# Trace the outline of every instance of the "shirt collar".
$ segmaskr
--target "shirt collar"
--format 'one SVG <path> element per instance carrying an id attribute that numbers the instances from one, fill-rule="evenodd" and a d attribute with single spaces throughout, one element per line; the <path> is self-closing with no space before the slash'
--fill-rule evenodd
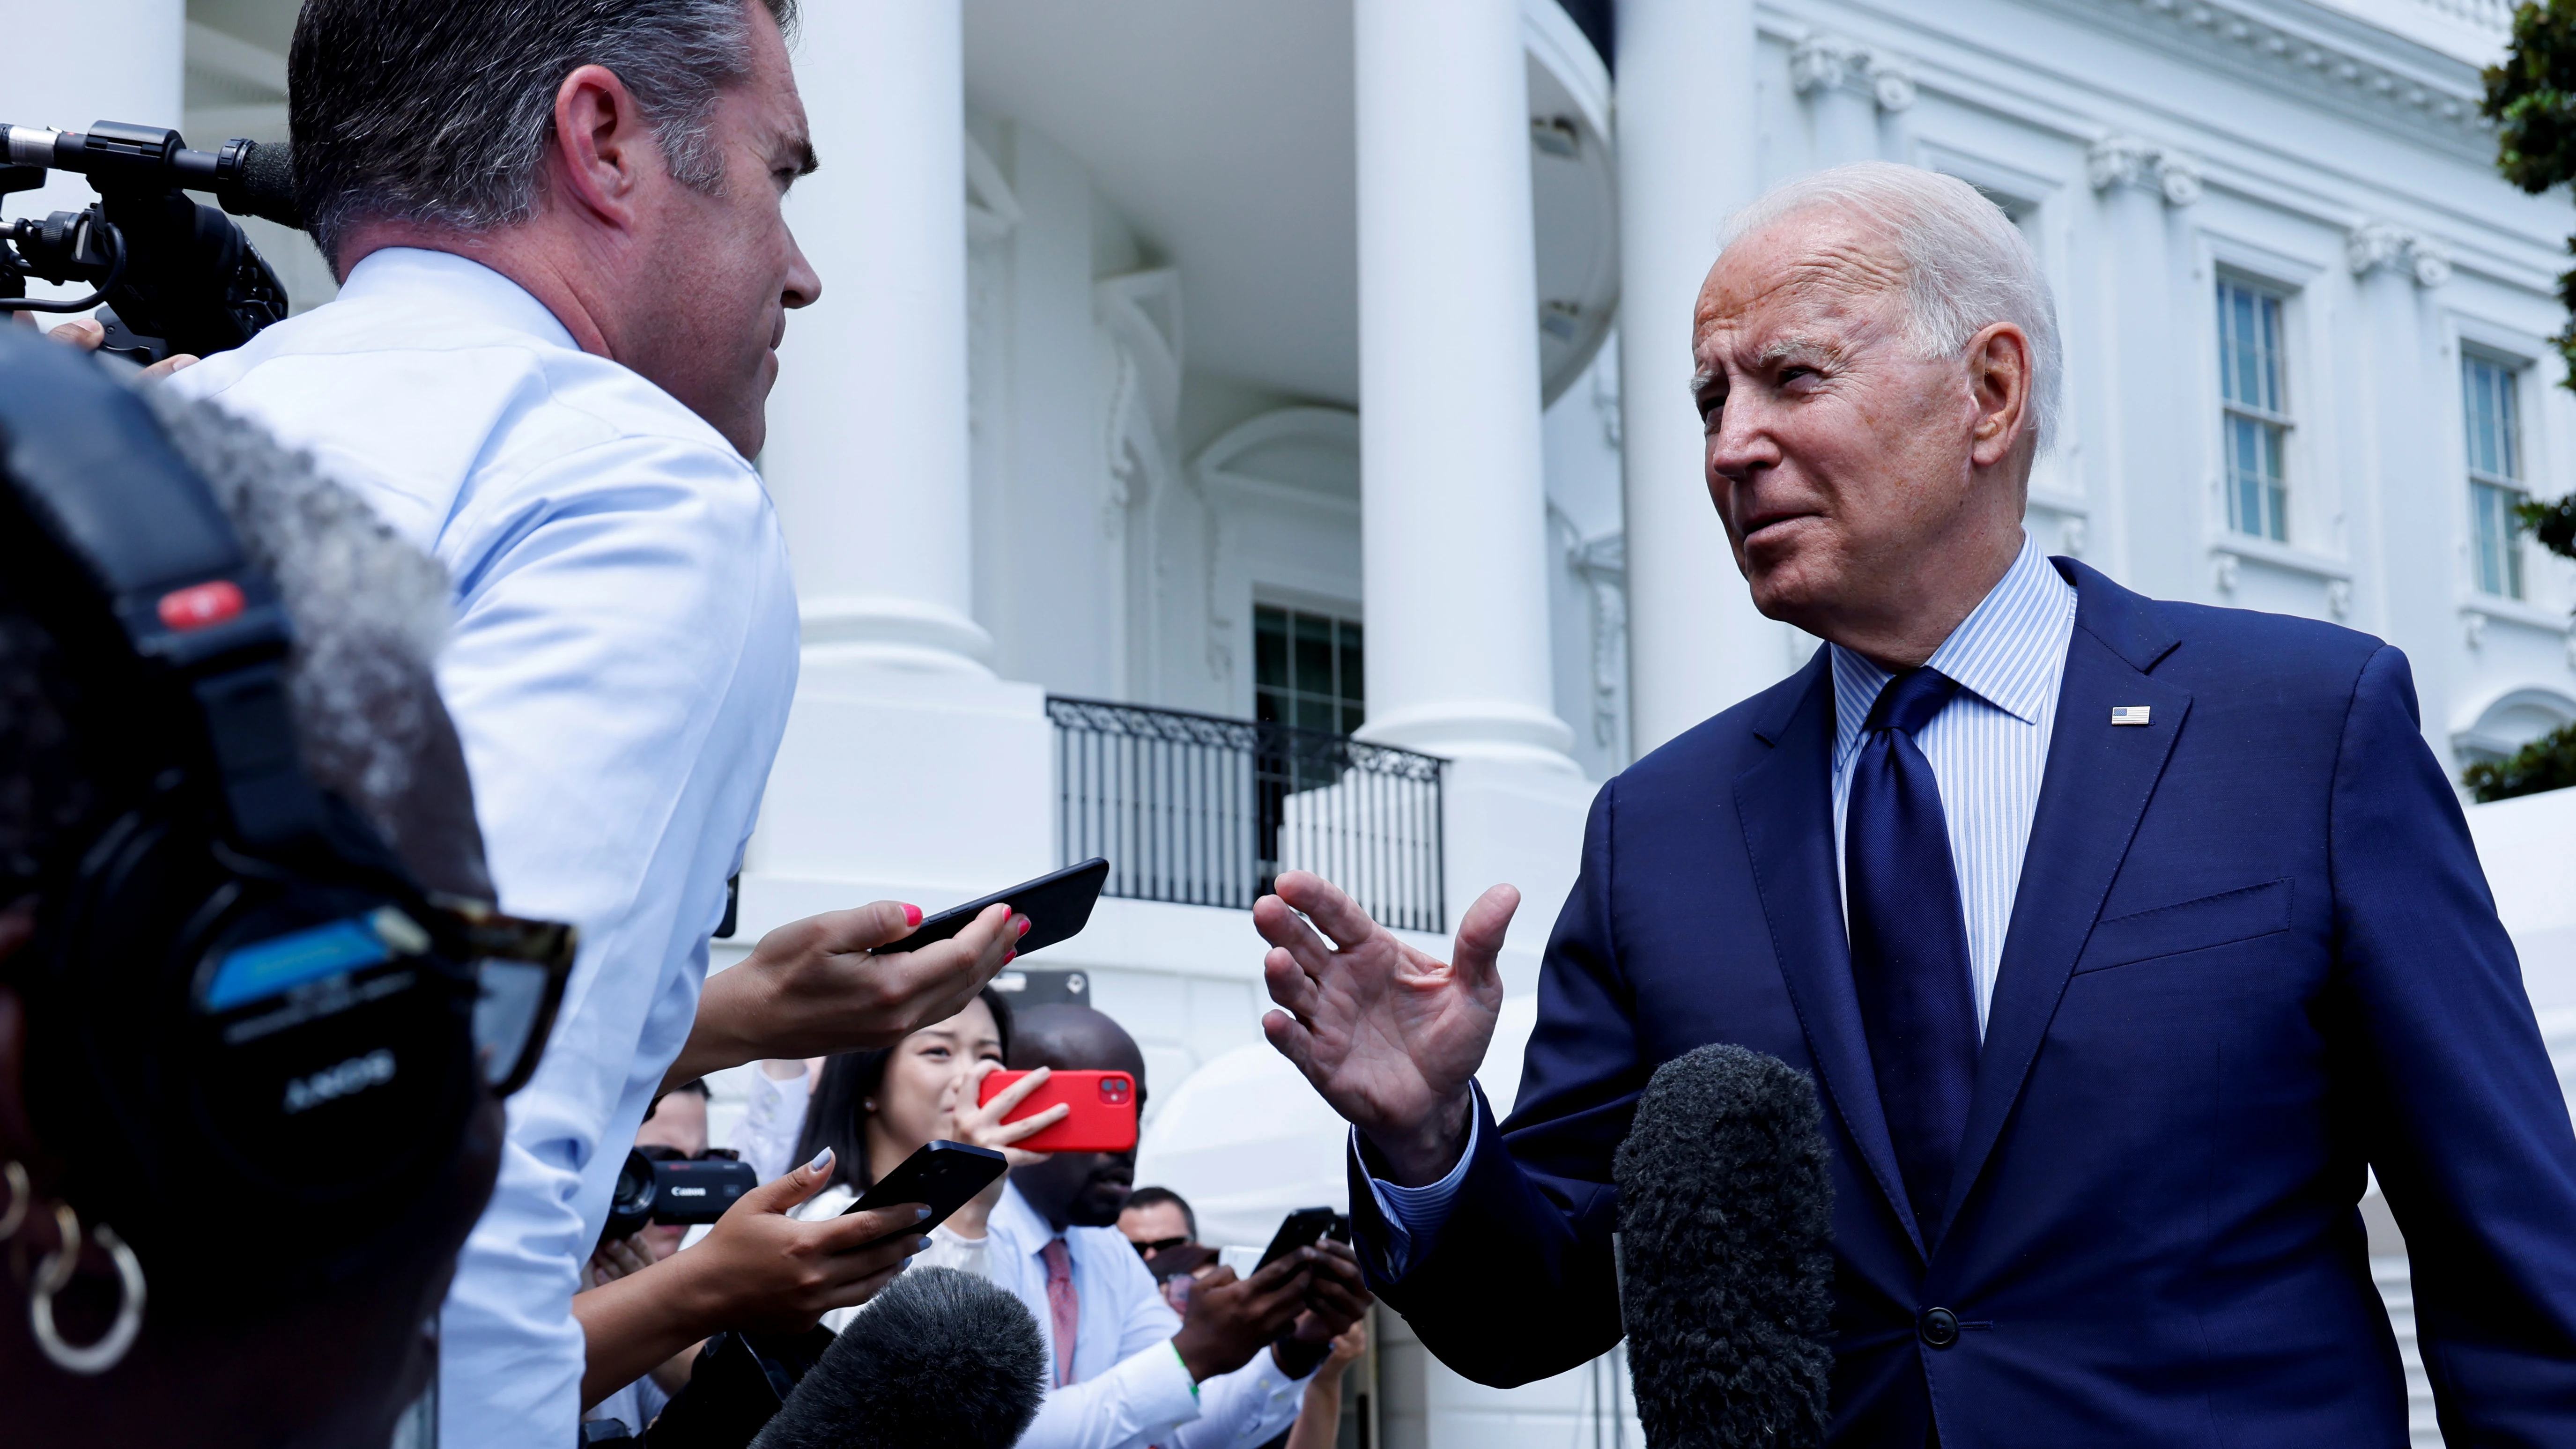
<path id="1" fill-rule="evenodd" d="M 1988 704 L 2030 725 L 2039 723 L 2056 672 L 2053 648 L 2059 638 L 2058 622 L 2073 591 L 2026 534 L 2021 549 L 2001 580 L 1925 662 Z M 1836 708 L 1836 763 L 1839 768 L 1857 748 L 1868 712 L 1893 675 L 1852 650 L 1830 644 Z"/>
<path id="2" fill-rule="evenodd" d="M 352 268 L 338 295 L 345 298 L 399 297 L 430 294 L 441 311 L 450 315 L 463 314 L 564 349 L 580 350 L 571 333 L 535 296 L 504 274 L 461 255 L 423 248 L 389 247 L 371 253 Z"/>
<path id="3" fill-rule="evenodd" d="M 1032 1256 L 1042 1251 L 1045 1243 L 1057 1236 L 1051 1226 L 1026 1201 L 1014 1184 L 1006 1184 L 1003 1193 L 988 1216 L 987 1233 L 1001 1238 L 1015 1252 L 1023 1256 Z"/>

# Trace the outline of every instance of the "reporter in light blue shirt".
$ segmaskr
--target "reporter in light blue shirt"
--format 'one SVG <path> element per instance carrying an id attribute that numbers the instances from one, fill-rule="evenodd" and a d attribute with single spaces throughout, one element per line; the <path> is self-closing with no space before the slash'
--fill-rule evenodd
<path id="1" fill-rule="evenodd" d="M 573 1311 L 579 1266 L 597 1238 L 622 1150 L 661 1086 L 741 1061 L 880 1045 L 953 1012 L 1001 965 L 1012 914 L 997 906 L 952 942 L 873 965 L 857 952 L 906 933 L 919 913 L 890 902 L 782 927 L 700 999 L 709 945 L 783 732 L 797 674 L 799 617 L 778 523 L 753 467 L 786 314 L 821 290 L 780 215 L 784 190 L 814 162 L 784 43 L 790 1 L 643 0 L 608 11 L 567 0 L 462 8 L 428 0 L 312 0 L 300 14 L 290 83 L 301 206 L 344 283 L 339 299 L 176 375 L 169 385 L 258 420 L 358 492 L 451 573 L 457 619 L 439 683 L 462 737 L 504 908 L 579 923 L 583 949 L 538 1077 L 511 1101 L 501 1182 L 462 1257 L 441 1321 L 441 1439 L 476 1449 L 558 1449 L 574 1436 L 586 1378 L 613 1388 L 623 1359 L 658 1360 L 719 1325 L 670 1311 L 678 1302 L 799 1313 L 864 1300 L 911 1248 L 838 1253 L 892 1230 L 868 1214 L 808 1225 L 772 1212 L 730 1232 L 774 1250 L 725 1252 L 727 1233 L 617 1284 L 613 1312 Z M 780 1281 L 786 1240 L 835 1266 L 817 1282 Z M 810 1172 L 784 1187 L 801 1198 L 824 1180 Z"/>

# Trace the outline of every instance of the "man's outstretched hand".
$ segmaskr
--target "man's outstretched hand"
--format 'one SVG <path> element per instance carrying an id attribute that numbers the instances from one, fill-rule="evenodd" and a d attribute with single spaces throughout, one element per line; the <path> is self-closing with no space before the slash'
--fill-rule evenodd
<path id="1" fill-rule="evenodd" d="M 1339 890 L 1312 873 L 1290 870 L 1254 908 L 1255 926 L 1273 946 L 1264 963 L 1268 992 L 1281 1009 L 1264 1016 L 1267 1039 L 1295 1064 L 1331 1106 L 1371 1139 L 1401 1185 L 1425 1185 L 1445 1175 L 1464 1150 L 1472 1101 L 1469 1085 L 1493 1034 L 1503 994 L 1496 961 L 1520 894 L 1508 884 L 1491 887 L 1464 913 L 1448 964 L 1404 944 Z"/>

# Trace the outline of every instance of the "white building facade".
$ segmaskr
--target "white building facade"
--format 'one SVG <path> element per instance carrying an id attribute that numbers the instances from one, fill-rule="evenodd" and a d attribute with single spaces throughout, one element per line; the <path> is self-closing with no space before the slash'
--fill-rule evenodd
<path id="1" fill-rule="evenodd" d="M 1089 932 L 1028 965 L 1072 970 L 1145 1043 L 1157 1116 L 1189 1115 L 1147 1146 L 1238 1236 L 1297 1194 L 1339 1195 L 1331 1127 L 1249 1057 L 1265 1002 L 1247 906 L 1279 867 L 1324 867 L 1431 945 L 1485 884 L 1513 880 L 1527 896 L 1506 963 L 1510 991 L 1529 993 L 1595 786 L 1637 755 L 1798 666 L 1816 641 L 1752 612 L 1702 486 L 1700 425 L 1687 397 L 1689 305 L 1728 214 L 1783 179 L 1865 157 L 1942 169 L 1984 189 L 2028 232 L 2056 290 L 2066 341 L 2067 428 L 2033 481 L 2027 525 L 2040 542 L 2155 596 L 2305 614 L 2382 635 L 2412 658 L 2428 742 L 2455 771 L 2576 718 L 2575 572 L 2505 526 L 2506 505 L 2576 484 L 2576 417 L 2553 346 L 2570 206 L 2502 183 L 2475 103 L 2510 22 L 2504 0 L 1618 0 L 808 0 L 796 64 L 824 166 L 789 203 L 826 295 L 790 322 L 763 468 L 785 524 L 804 609 L 803 685 L 741 890 L 742 933 L 872 897 L 944 906 L 1096 851 L 1119 869 Z M 180 123 L 194 143 L 279 134 L 293 0 L 91 0 L 85 31 L 121 42 L 130 65 L 12 77 L 7 121 Z M 1584 1371 L 1505 1396 L 1464 1384 L 1391 1330 L 1370 1401 L 1370 1445 L 1550 1444 L 1616 1419 L 1616 1372 Z M 2576 1036 L 2575 924 L 2551 914 L 2546 874 L 2499 881 L 2552 1040 Z M 302 305 L 328 296 L 329 275 L 291 233 L 253 227 Z M 2515 813 L 2515 848 L 2576 835 L 2576 810 Z M 2374 1243 L 2402 1308 L 2402 1248 L 2381 1211 Z M 31 35 L 41 7 L 0 0 Z M 81 199 L 60 181 L 34 207 Z"/>

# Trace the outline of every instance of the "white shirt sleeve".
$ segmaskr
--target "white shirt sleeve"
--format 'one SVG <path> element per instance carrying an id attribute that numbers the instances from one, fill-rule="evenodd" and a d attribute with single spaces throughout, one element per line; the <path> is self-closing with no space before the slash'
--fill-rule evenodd
<path id="1" fill-rule="evenodd" d="M 1173 1430 L 1201 1416 L 1200 1398 L 1176 1349 L 1167 1336 L 1122 1359 L 1100 1377 L 1051 1390 L 1018 1449 L 1142 1449 L 1146 1445 L 1170 1443 Z"/>
<path id="2" fill-rule="evenodd" d="M 499 541 L 476 557 L 447 560 L 460 588 L 459 615 L 439 681 L 465 747 L 492 871 L 506 911 L 578 924 L 582 946 L 537 1076 L 507 1103 L 507 1135 L 497 1187 L 461 1254 L 441 1324 L 441 1441 L 453 1449 L 559 1449 L 576 1421 L 585 1340 L 569 1309 L 580 1265 L 601 1228 L 619 1159 L 694 1017 L 708 944 L 782 731 L 796 666 L 793 600 L 777 530 L 756 479 L 731 455 L 646 436 L 581 449 L 512 483 L 506 498 L 460 502 L 510 510 L 506 518 L 473 519 L 472 534 Z"/>
<path id="3" fill-rule="evenodd" d="M 1266 1346 L 1247 1364 L 1231 1373 L 1214 1376 L 1200 1384 L 1200 1417 L 1163 1441 L 1164 1449 L 1255 1449 L 1288 1428 L 1296 1419 L 1303 1403 L 1304 1391 L 1314 1374 L 1292 1380 L 1280 1369 L 1272 1350 Z"/>
<path id="4" fill-rule="evenodd" d="M 773 1078 L 755 1065 L 748 1074 L 752 1080 L 747 1110 L 734 1129 L 728 1144 L 764 1183 L 783 1175 L 789 1169 L 809 1105 L 811 1078 L 805 1071 L 785 1079 Z"/>

